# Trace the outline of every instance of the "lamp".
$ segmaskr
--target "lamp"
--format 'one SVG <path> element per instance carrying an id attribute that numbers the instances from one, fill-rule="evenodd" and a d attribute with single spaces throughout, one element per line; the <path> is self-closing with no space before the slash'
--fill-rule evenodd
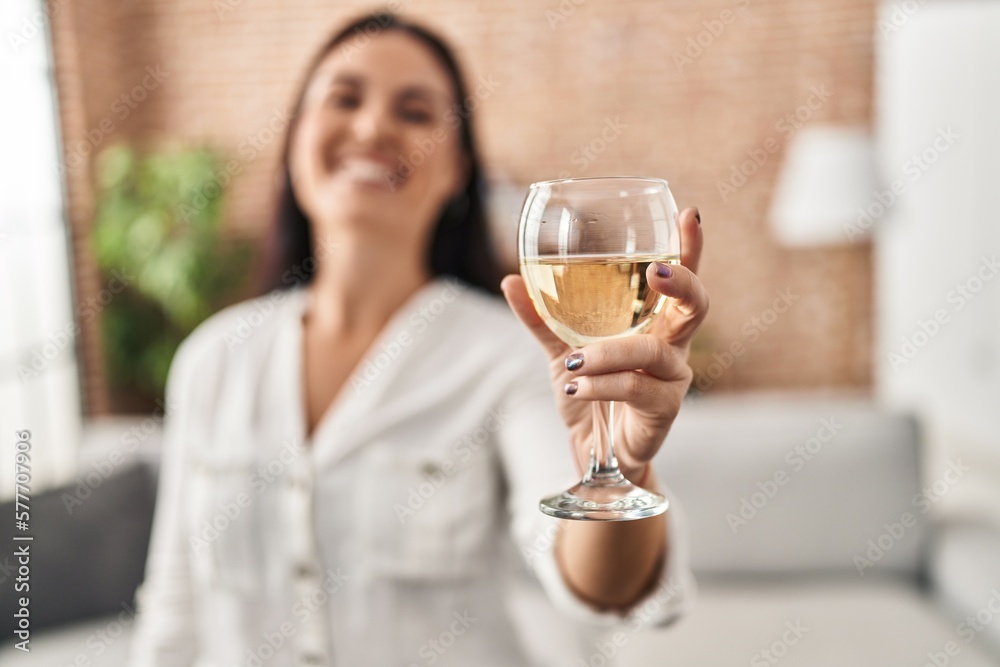
<path id="1" fill-rule="evenodd" d="M 877 184 L 871 138 L 862 127 L 804 127 L 794 135 L 783 161 L 768 218 L 774 232 L 781 245 L 796 247 L 808 247 L 845 244 L 867 234 L 873 221 L 864 213 L 874 197 Z"/>

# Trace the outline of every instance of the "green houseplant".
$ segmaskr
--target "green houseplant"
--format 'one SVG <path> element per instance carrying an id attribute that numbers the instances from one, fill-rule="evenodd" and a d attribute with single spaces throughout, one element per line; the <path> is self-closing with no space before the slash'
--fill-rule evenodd
<path id="1" fill-rule="evenodd" d="M 104 150 L 97 159 L 97 203 L 91 239 L 104 284 L 117 279 L 118 292 L 101 310 L 104 351 L 110 386 L 119 410 L 141 410 L 162 399 L 170 360 L 182 340 L 205 318 L 240 295 L 253 254 L 249 243 L 222 237 L 223 189 L 220 157 L 208 149 L 177 149 L 141 154 L 127 145 L 117 145 Z"/>

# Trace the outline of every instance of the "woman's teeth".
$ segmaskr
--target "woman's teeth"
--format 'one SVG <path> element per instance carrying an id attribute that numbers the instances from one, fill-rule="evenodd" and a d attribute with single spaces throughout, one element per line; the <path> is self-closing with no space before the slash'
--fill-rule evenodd
<path id="1" fill-rule="evenodd" d="M 374 161 L 361 159 L 348 159 L 343 161 L 341 167 L 345 174 L 354 180 L 367 183 L 375 183 L 390 184 L 399 179 L 398 175 L 392 170 L 388 168 L 383 164 Z"/>

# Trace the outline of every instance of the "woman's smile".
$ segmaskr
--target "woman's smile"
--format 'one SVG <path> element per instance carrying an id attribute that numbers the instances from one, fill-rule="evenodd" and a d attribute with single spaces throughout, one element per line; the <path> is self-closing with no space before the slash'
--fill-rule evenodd
<path id="1" fill-rule="evenodd" d="M 341 157 L 334 162 L 331 172 L 331 178 L 354 185 L 386 191 L 395 191 L 405 179 L 391 161 L 383 156 L 377 156 L 370 154 L 355 154 Z"/>

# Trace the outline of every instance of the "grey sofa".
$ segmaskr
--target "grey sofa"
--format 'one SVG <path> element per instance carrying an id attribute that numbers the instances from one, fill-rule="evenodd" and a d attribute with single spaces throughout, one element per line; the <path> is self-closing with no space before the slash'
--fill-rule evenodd
<path id="1" fill-rule="evenodd" d="M 910 416 L 881 412 L 866 399 L 821 399 L 783 394 L 690 400 L 674 425 L 667 448 L 658 461 L 659 471 L 682 501 L 693 533 L 692 561 L 699 583 L 699 600 L 692 614 L 670 628 L 635 633 L 621 651 L 622 665 L 682 665 L 885 666 L 890 665 L 975 666 L 1000 664 L 1000 616 L 977 632 L 965 619 L 982 611 L 1000 585 L 1000 532 L 985 525 L 939 525 L 935 520 L 941 497 L 932 490 L 956 479 L 954 471 L 938 480 L 923 477 L 918 423 Z"/>

